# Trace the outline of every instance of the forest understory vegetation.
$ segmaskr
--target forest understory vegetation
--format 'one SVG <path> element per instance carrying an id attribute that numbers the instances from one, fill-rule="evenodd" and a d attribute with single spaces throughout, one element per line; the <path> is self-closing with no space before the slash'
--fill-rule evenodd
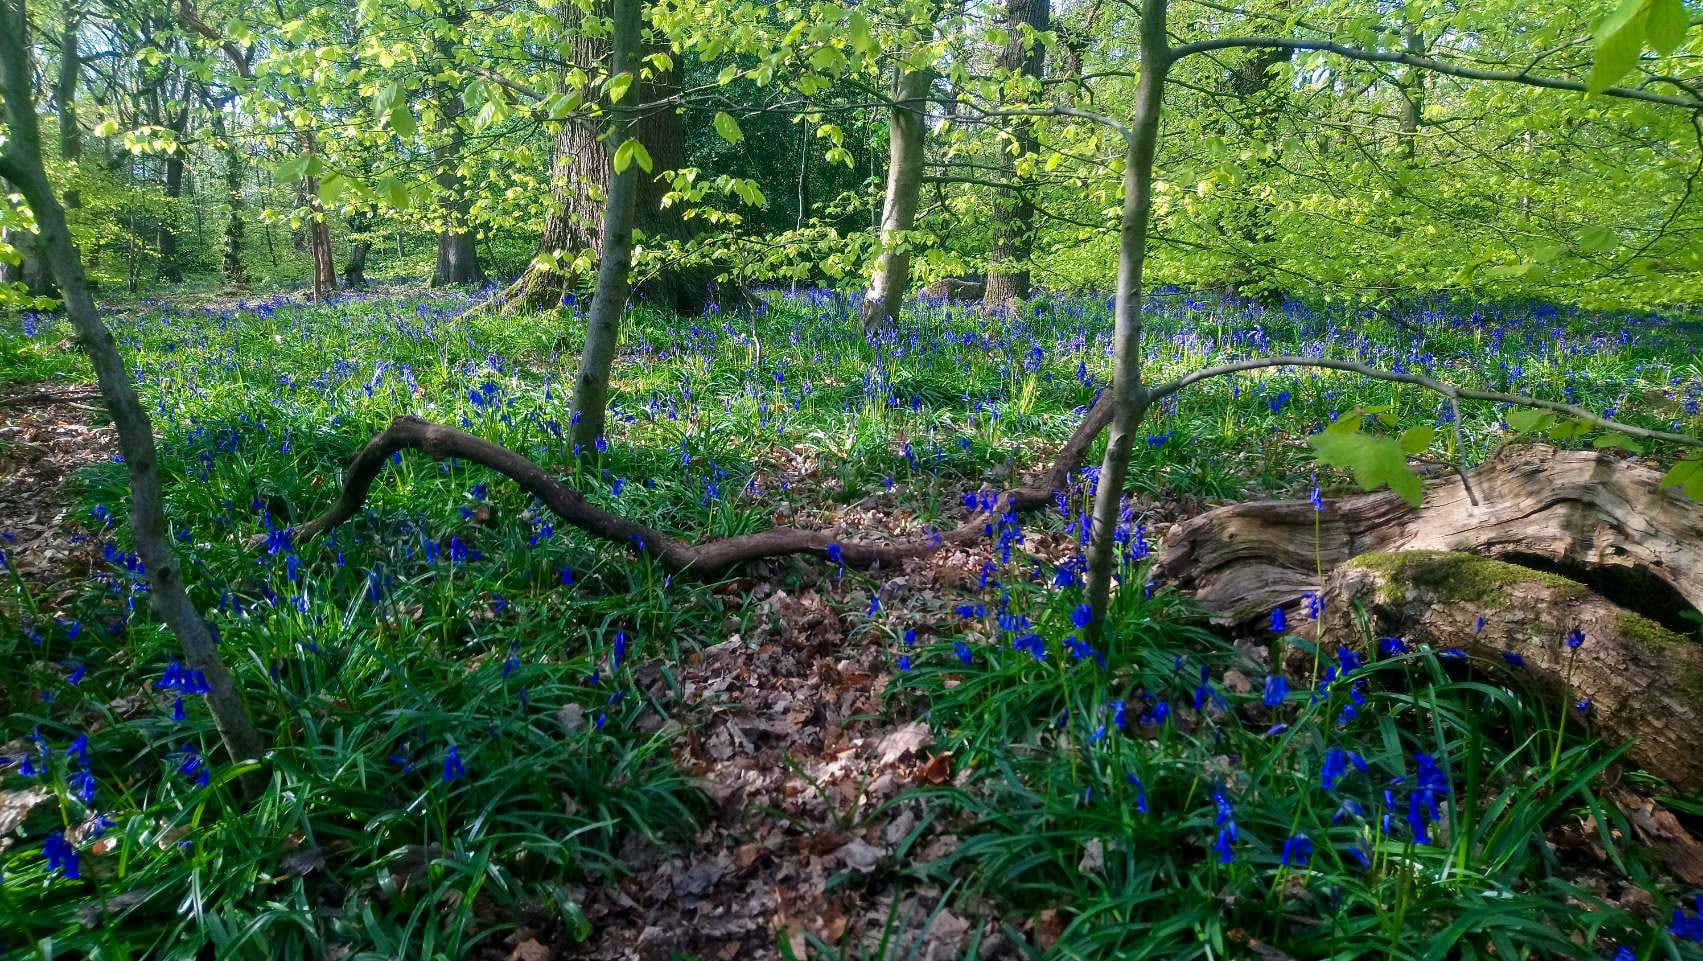
<path id="1" fill-rule="evenodd" d="M 952 552 L 874 570 L 784 558 L 701 579 L 556 524 L 542 504 L 481 466 L 397 452 L 355 517 L 311 542 L 287 533 L 333 500 L 346 462 L 393 415 L 412 412 L 525 453 L 591 502 L 688 539 L 742 534 L 784 523 L 854 537 L 948 529 L 1003 479 L 1037 466 L 1073 431 L 1105 379 L 1106 298 L 1052 297 L 995 326 L 974 306 L 921 301 L 883 338 L 847 328 L 838 296 L 768 294 L 752 317 L 709 315 L 690 325 L 639 308 L 618 367 L 606 450 L 594 467 L 573 455 L 555 327 L 466 313 L 466 294 L 351 297 L 324 306 L 268 301 L 194 309 L 147 301 L 116 318 L 159 432 L 174 537 L 195 559 L 190 580 L 269 742 L 263 793 L 243 800 L 198 696 L 168 634 L 139 612 L 147 583 L 124 539 L 124 469 L 109 456 L 69 477 L 77 555 L 54 579 L 13 575 L 6 657 L 8 797 L 23 824 L 50 817 L 82 844 L 75 883 L 24 844 L 7 852 L 6 911 L 63 951 L 122 943 L 162 954 L 510 954 L 514 925 L 568 957 L 614 937 L 584 919 L 639 844 L 713 854 L 721 789 L 695 772 L 724 710 L 699 716 L 671 678 L 711 648 L 810 647 L 818 630 L 871 675 L 869 746 L 919 720 L 929 737 L 892 765 L 878 802 L 848 772 L 816 778 L 857 717 L 834 718 L 782 776 L 822 810 L 783 818 L 747 872 L 822 861 L 813 915 L 682 949 L 873 958 L 947 949 L 960 956 L 1236 953 L 1269 944 L 1291 955 L 1599 955 L 1617 945 L 1689 952 L 1687 886 L 1614 797 L 1642 796 L 1684 820 L 1700 810 L 1594 738 L 1588 712 L 1527 691 L 1516 668 L 1372 637 L 1313 640 L 1307 623 L 1222 635 L 1150 574 L 1150 551 L 1173 521 L 1228 499 L 1319 496 L 1322 513 L 1353 487 L 1316 479 L 1306 436 L 1356 407 L 1443 422 L 1450 410 L 1433 395 L 1336 372 L 1274 369 L 1218 380 L 1157 410 L 1133 471 L 1122 582 L 1104 640 L 1083 642 L 1081 532 L 1093 470 L 1078 471 L 1053 505 Z M 1265 308 L 1180 294 L 1158 296 L 1149 315 L 1159 372 L 1261 339 L 1269 348 L 1391 359 L 1467 381 L 1478 370 L 1654 426 L 1696 418 L 1695 325 L 1533 306 L 1431 307 L 1420 338 L 1337 309 Z M 7 336 L 8 381 L 35 385 L 86 382 L 57 319 L 37 316 Z M 1469 463 L 1509 441 L 1504 410 L 1464 408 Z M 779 596 L 814 599 L 831 628 L 787 623 Z M 1331 664 L 1315 688 L 1283 668 L 1290 647 Z"/>

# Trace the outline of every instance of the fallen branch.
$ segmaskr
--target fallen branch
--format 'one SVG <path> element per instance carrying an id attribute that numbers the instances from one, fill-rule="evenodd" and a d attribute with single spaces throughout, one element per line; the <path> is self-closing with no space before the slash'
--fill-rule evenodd
<path id="1" fill-rule="evenodd" d="M 711 576 L 745 562 L 795 554 L 814 554 L 828 559 L 836 548 L 839 562 L 852 567 L 894 566 L 905 559 L 924 556 L 944 546 L 969 544 L 984 536 L 987 525 L 1001 514 L 1027 511 L 1049 502 L 1054 491 L 1064 489 L 1111 414 L 1109 398 L 1103 395 L 1090 409 L 1051 466 L 1035 484 L 1004 491 L 991 511 L 979 512 L 950 531 L 888 542 L 842 541 L 829 531 L 785 527 L 693 544 L 596 506 L 532 461 L 504 447 L 460 430 L 408 415 L 397 417 L 359 452 L 349 467 L 340 499 L 330 510 L 293 530 L 294 540 L 304 542 L 352 518 L 364 504 L 374 481 L 392 455 L 405 449 L 420 450 L 436 459 L 455 458 L 483 465 L 514 481 L 565 522 L 589 534 L 653 557 L 669 570 Z"/>

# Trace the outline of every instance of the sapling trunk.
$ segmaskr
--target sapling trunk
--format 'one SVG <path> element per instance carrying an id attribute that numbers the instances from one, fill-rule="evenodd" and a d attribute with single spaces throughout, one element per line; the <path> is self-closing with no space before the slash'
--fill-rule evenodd
<path id="1" fill-rule="evenodd" d="M 588 313 L 586 341 L 575 386 L 572 406 L 573 440 L 582 452 L 593 452 L 603 435 L 611 369 L 619 335 L 619 321 L 631 292 L 631 267 L 634 212 L 641 170 L 636 160 L 629 160 L 623 170 L 616 163 L 619 147 L 633 131 L 628 109 L 617 102 L 611 104 L 609 185 L 603 217 L 602 246 L 592 304 Z M 615 0 L 611 76 L 637 72 L 640 35 L 640 0 Z M 622 99 L 636 96 L 630 85 Z"/>
<path id="2" fill-rule="evenodd" d="M 187 593 L 167 535 L 157 453 L 150 421 L 135 392 L 132 378 L 112 336 L 98 316 L 80 257 L 67 228 L 64 210 L 45 175 L 41 159 L 39 126 L 31 96 L 31 74 L 24 45 L 24 16 L 20 4 L 0 2 L 0 80 L 9 128 L 5 151 L 0 156 L 0 173 L 17 185 L 37 219 L 40 248 L 59 284 L 67 312 L 93 365 L 101 394 L 117 433 L 132 492 L 130 522 L 134 546 L 145 567 L 153 606 L 182 644 L 189 666 L 204 673 L 212 688 L 206 699 L 232 761 L 261 757 L 265 749 L 207 627 Z"/>
<path id="3" fill-rule="evenodd" d="M 889 165 L 880 231 L 881 250 L 861 310 L 861 320 L 867 330 L 891 323 L 910 286 L 911 251 L 904 235 L 914 227 L 923 177 L 927 100 L 933 79 L 932 69 L 906 70 L 901 66 L 895 82 L 895 99 L 891 116 Z"/>
<path id="4" fill-rule="evenodd" d="M 1160 123 L 1164 84 L 1170 57 L 1165 31 L 1167 0 L 1143 0 L 1139 41 L 1141 65 L 1134 116 L 1125 134 L 1126 150 L 1116 303 L 1114 313 L 1114 363 L 1110 433 L 1094 500 L 1088 558 L 1087 596 L 1091 611 L 1089 638 L 1095 641 L 1103 631 L 1112 578 L 1118 565 L 1114 540 L 1136 430 L 1149 404 L 1141 372 L 1142 302 L 1141 284 L 1151 206 L 1152 176 Z"/>

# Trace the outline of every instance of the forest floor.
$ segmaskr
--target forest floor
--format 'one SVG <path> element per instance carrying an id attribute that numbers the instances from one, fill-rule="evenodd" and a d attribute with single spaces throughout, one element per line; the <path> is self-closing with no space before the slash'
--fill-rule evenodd
<path id="1" fill-rule="evenodd" d="M 1210 633 L 1184 599 L 1147 581 L 1147 554 L 1173 523 L 1219 501 L 1303 494 L 1314 482 L 1305 435 L 1356 404 L 1430 423 L 1430 399 L 1333 376 L 1277 371 L 1154 412 L 1121 537 L 1126 565 L 1110 643 L 1091 650 L 1073 632 L 1086 482 L 981 544 L 870 573 L 801 558 L 764 563 L 703 583 L 554 526 L 537 504 L 476 468 L 406 455 L 385 470 L 363 515 L 309 544 L 286 534 L 334 497 L 343 463 L 395 413 L 415 413 L 489 437 L 537 460 L 602 505 L 692 537 L 728 536 L 782 523 L 835 529 L 848 540 L 945 528 L 981 493 L 1043 465 L 1104 380 L 1105 302 L 1070 299 L 998 324 L 967 307 L 921 305 L 893 340 L 870 343 L 849 330 L 834 298 L 777 298 L 764 310 L 760 366 L 744 319 L 693 324 L 636 312 L 617 376 L 610 452 L 595 472 L 579 467 L 562 436 L 568 367 L 552 346 L 575 314 L 534 325 L 460 317 L 463 299 L 383 295 L 315 308 L 273 299 L 196 309 L 149 304 L 118 320 L 160 435 L 174 529 L 196 591 L 275 747 L 265 797 L 238 803 L 204 708 L 169 684 L 173 645 L 145 613 L 146 576 L 125 551 L 123 468 L 68 351 L 50 329 L 0 333 L 0 532 L 15 579 L 1 608 L 0 685 L 9 701 L 0 747 L 0 802 L 0 907 L 29 926 L 0 932 L 0 959 L 32 938 L 142 952 L 211 950 L 223 957 L 585 959 L 858 959 L 1403 956 L 1600 957 L 1619 944 L 1698 959 L 1687 893 L 1598 789 L 1612 756 L 1493 673 L 1467 673 L 1428 650 L 1342 667 L 1339 682 L 1273 694 L 1266 638 Z M 1663 425 L 1690 417 L 1703 384 L 1687 334 L 1653 321 L 1630 340 L 1611 336 L 1624 319 L 1516 308 L 1476 321 L 1444 311 L 1422 341 L 1342 316 L 1178 301 L 1154 316 L 1159 369 L 1258 350 L 1313 349 L 1497 378 Z M 45 868 L 40 851 L 54 819 L 85 858 L 82 881 Z M 1499 414 L 1481 410 L 1463 427 L 1474 461 L 1503 441 Z M 1703 803 L 1633 780 L 1688 821 Z M 21 757 L 51 779 L 24 778 Z"/>

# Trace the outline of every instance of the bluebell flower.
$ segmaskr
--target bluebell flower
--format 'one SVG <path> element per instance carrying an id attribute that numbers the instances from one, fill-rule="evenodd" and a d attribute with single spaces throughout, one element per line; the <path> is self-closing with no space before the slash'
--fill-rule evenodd
<path id="1" fill-rule="evenodd" d="M 177 772 L 198 786 L 207 786 L 210 782 L 210 769 L 205 765 L 198 747 L 187 743 L 182 746 L 181 751 L 183 758 L 178 767 Z"/>
<path id="2" fill-rule="evenodd" d="M 1380 641 L 1379 648 L 1380 655 L 1390 656 L 1408 653 L 1410 649 L 1400 637 L 1385 637 Z"/>
<path id="3" fill-rule="evenodd" d="M 86 806 L 93 804 L 96 794 L 96 780 L 91 772 L 85 768 L 70 775 L 68 782 L 69 786 L 74 790 L 82 804 Z"/>
<path id="4" fill-rule="evenodd" d="M 65 753 L 68 760 L 76 760 L 86 769 L 90 762 L 90 755 L 87 735 L 80 735 L 67 746 Z"/>
<path id="5" fill-rule="evenodd" d="M 1303 595 L 1307 617 L 1313 621 L 1319 620 L 1322 614 L 1322 597 L 1316 592 L 1308 592 Z"/>
<path id="6" fill-rule="evenodd" d="M 1286 839 L 1283 846 L 1281 857 L 1281 865 L 1288 867 L 1304 867 L 1309 864 L 1313 853 L 1313 844 L 1305 833 L 1293 835 Z"/>
<path id="7" fill-rule="evenodd" d="M 901 655 L 897 661 L 898 667 L 901 672 L 909 672 L 911 669 L 911 658 L 907 655 Z"/>
<path id="8" fill-rule="evenodd" d="M 50 873 L 57 872 L 66 880 L 80 880 L 79 857 L 77 851 L 65 838 L 63 831 L 56 831 L 49 834 L 43 845 L 43 856 L 47 864 L 47 869 Z"/>
<path id="9" fill-rule="evenodd" d="M 839 575 L 843 577 L 844 569 L 843 552 L 841 546 L 837 543 L 831 543 L 826 546 L 825 552 L 828 559 L 839 567 Z"/>
<path id="10" fill-rule="evenodd" d="M 1091 622 L 1092 618 L 1092 610 L 1089 604 L 1081 603 L 1076 606 L 1072 613 L 1072 623 L 1079 630 L 1086 630 Z"/>
<path id="11" fill-rule="evenodd" d="M 1579 628 L 1576 627 L 1569 631 L 1564 640 L 1567 647 L 1572 650 L 1576 650 L 1583 644 L 1585 637 L 1583 633 Z"/>
<path id="12" fill-rule="evenodd" d="M 1138 812 L 1144 814 L 1148 813 L 1148 804 L 1143 781 L 1136 775 L 1132 773 L 1125 776 L 1126 780 L 1135 789 L 1135 805 Z"/>
<path id="13" fill-rule="evenodd" d="M 617 631 L 614 637 L 611 669 L 612 673 L 619 670 L 626 656 L 628 644 L 628 638 L 624 631 Z"/>
<path id="14" fill-rule="evenodd" d="M 1683 905 L 1676 905 L 1668 930 L 1675 938 L 1703 945 L 1703 895 L 1694 896 L 1692 908 L 1688 915 Z"/>
<path id="15" fill-rule="evenodd" d="M 1044 662 L 1046 654 L 1045 642 L 1039 634 L 1031 632 L 1018 637 L 1013 640 L 1012 645 L 1013 650 L 1029 652 L 1036 662 Z"/>
<path id="16" fill-rule="evenodd" d="M 1267 677 L 1264 686 L 1262 701 L 1267 707 L 1276 707 L 1282 704 L 1288 695 L 1288 685 L 1286 680 L 1282 675 L 1274 674 Z"/>
<path id="17" fill-rule="evenodd" d="M 1270 618 L 1270 628 L 1271 632 L 1280 635 L 1286 633 L 1288 629 L 1288 625 L 1286 617 L 1281 607 L 1277 607 L 1272 610 Z"/>
<path id="18" fill-rule="evenodd" d="M 1513 651 L 1504 651 L 1501 656 L 1506 663 L 1512 666 L 1518 667 L 1524 665 L 1524 659 L 1522 655 Z"/>
<path id="19" fill-rule="evenodd" d="M 443 783 L 450 783 L 464 776 L 466 772 L 459 754 L 458 746 L 454 744 L 449 744 L 443 764 L 443 770 L 441 779 Z"/>
<path id="20" fill-rule="evenodd" d="M 1215 847 L 1218 862 L 1225 864 L 1233 862 L 1235 857 L 1232 845 L 1239 837 L 1239 832 L 1230 803 L 1221 790 L 1215 789 L 1212 796 L 1217 809 L 1215 823 L 1219 827 Z"/>
<path id="21" fill-rule="evenodd" d="M 1624 945 L 1618 945 L 1614 953 L 1611 958 L 1611 961 L 1637 961 L 1635 953 L 1631 947 Z"/>

